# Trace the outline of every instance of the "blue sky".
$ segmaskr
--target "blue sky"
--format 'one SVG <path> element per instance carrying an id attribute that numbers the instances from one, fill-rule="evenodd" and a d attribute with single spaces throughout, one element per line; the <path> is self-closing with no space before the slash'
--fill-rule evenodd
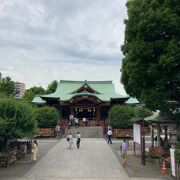
<path id="1" fill-rule="evenodd" d="M 123 87 L 120 83 L 120 71 L 122 59 L 122 53 L 119 48 L 123 44 L 124 38 L 124 32 L 125 26 L 123 22 L 127 15 L 125 4 L 127 0 L 37 0 L 1 0 L 0 7 L 0 71 L 3 76 L 9 76 L 16 81 L 24 82 L 27 88 L 34 86 L 41 86 L 46 87 L 51 81 L 63 79 L 68 80 L 112 80 L 115 84 L 116 90 L 122 94 L 125 94 Z"/>

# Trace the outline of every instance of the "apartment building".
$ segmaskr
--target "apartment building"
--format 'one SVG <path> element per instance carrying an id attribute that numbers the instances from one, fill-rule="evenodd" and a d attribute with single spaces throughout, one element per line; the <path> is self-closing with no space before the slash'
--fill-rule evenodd
<path id="1" fill-rule="evenodd" d="M 25 92 L 25 84 L 20 82 L 15 82 L 14 85 L 14 90 L 15 98 L 22 98 Z"/>

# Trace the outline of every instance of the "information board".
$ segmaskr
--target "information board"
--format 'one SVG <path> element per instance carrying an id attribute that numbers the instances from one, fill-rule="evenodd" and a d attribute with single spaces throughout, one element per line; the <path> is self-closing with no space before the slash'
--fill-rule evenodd
<path id="1" fill-rule="evenodd" d="M 173 176 L 176 176 L 176 171 L 175 158 L 175 149 L 171 148 L 170 147 L 170 151 L 171 163 L 171 171 Z"/>
<path id="2" fill-rule="evenodd" d="M 133 134 L 134 142 L 135 142 L 139 144 L 141 144 L 141 128 L 140 124 L 133 124 Z"/>

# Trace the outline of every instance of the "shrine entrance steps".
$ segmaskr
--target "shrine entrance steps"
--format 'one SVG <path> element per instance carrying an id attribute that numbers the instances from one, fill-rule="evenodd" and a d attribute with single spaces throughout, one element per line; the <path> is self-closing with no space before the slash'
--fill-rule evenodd
<path id="1" fill-rule="evenodd" d="M 76 137 L 78 131 L 79 132 L 80 132 L 82 138 L 102 138 L 104 137 L 103 132 L 103 128 L 100 126 L 92 126 L 88 127 L 70 127 L 72 128 L 68 129 L 68 133 L 70 133 L 71 132 L 73 137 Z"/>

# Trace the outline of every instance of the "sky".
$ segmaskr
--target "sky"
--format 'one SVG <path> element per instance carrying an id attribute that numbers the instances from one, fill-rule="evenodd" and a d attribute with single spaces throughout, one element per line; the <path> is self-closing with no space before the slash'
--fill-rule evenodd
<path id="1" fill-rule="evenodd" d="M 45 88 L 54 80 L 96 80 L 113 80 L 117 92 L 123 95 L 125 94 L 123 86 L 120 82 L 120 70 L 123 56 L 120 48 L 124 41 L 124 30 L 125 28 L 124 21 L 127 17 L 126 0 L 37 0 L 0 0 L 0 71 L 3 77 L 10 76 L 13 80 L 25 83 L 27 89 L 34 86 L 41 86 Z"/>

